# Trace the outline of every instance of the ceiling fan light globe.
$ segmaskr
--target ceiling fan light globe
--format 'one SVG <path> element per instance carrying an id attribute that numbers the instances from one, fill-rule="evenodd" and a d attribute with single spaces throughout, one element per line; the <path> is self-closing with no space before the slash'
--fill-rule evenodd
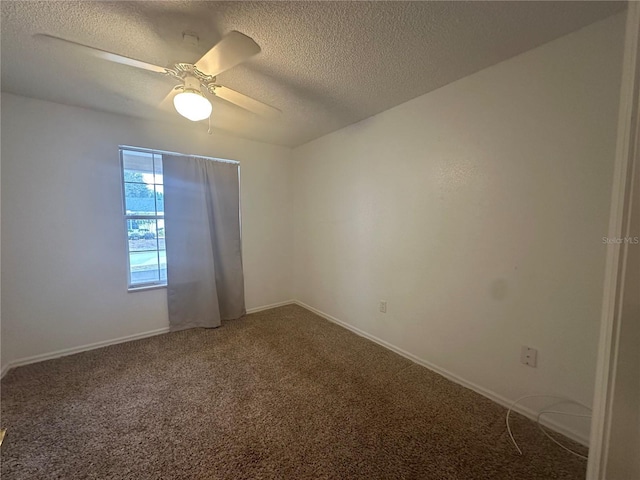
<path id="1" fill-rule="evenodd" d="M 179 114 L 192 121 L 198 121 L 206 119 L 210 116 L 212 109 L 211 103 L 201 93 L 193 91 L 186 91 L 176 94 L 173 100 L 174 106 Z"/>

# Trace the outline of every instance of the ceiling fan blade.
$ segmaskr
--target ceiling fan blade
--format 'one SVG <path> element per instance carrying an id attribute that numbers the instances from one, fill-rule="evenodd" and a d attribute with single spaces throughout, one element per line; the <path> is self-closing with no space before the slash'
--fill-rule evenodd
<path id="1" fill-rule="evenodd" d="M 223 86 L 217 86 L 215 89 L 215 96 L 216 96 L 247 110 L 260 115 L 269 117 L 273 117 L 281 113 L 281 110 L 263 103 L 238 92 Z"/>
<path id="2" fill-rule="evenodd" d="M 262 50 L 253 39 L 237 31 L 232 31 L 225 36 L 199 60 L 194 65 L 202 72 L 208 75 L 215 76 L 229 69 L 253 56 Z"/>
<path id="3" fill-rule="evenodd" d="M 176 113 L 176 111 L 173 103 L 173 99 L 179 91 L 174 88 L 167 95 L 163 100 L 159 103 L 158 108 L 165 111 L 169 112 Z"/>
<path id="4" fill-rule="evenodd" d="M 146 62 L 134 59 L 110 52 L 81 44 L 71 41 L 45 34 L 36 34 L 35 37 L 51 42 L 73 48 L 77 50 L 93 56 L 99 58 L 113 62 L 159 73 L 165 73 L 166 69 Z"/>

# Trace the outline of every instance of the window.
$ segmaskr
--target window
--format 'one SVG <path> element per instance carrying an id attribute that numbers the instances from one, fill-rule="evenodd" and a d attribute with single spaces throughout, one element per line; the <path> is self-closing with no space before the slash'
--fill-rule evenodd
<path id="1" fill-rule="evenodd" d="M 124 213 L 128 250 L 128 289 L 166 285 L 167 278 L 164 221 L 164 201 L 162 159 L 162 154 L 149 150 L 121 147 L 120 154 L 122 169 L 124 200 Z"/>

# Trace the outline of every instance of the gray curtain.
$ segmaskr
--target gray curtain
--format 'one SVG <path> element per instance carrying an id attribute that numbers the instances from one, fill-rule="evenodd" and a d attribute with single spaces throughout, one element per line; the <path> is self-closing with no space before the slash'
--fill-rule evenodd
<path id="1" fill-rule="evenodd" d="M 238 165 L 191 157 L 163 155 L 163 166 L 168 303 L 170 330 L 175 331 L 198 327 L 212 328 L 220 326 L 222 320 L 237 318 L 245 314 L 244 285 L 241 251 Z"/>

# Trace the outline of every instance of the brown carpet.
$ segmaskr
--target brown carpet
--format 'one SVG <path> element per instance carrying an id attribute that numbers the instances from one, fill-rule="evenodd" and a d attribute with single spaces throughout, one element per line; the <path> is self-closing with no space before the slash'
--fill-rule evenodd
<path id="1" fill-rule="evenodd" d="M 509 442 L 504 425 L 505 409 L 491 401 L 299 307 L 285 306 L 226 323 L 217 330 L 193 330 L 162 335 L 14 369 L 2 380 L 2 426 L 9 429 L 2 448 L 1 479 L 459 479 L 582 479 L 585 474 L 585 462 L 567 453 L 546 439 L 533 423 L 516 414 L 512 425 L 525 453 L 519 457 Z"/>

